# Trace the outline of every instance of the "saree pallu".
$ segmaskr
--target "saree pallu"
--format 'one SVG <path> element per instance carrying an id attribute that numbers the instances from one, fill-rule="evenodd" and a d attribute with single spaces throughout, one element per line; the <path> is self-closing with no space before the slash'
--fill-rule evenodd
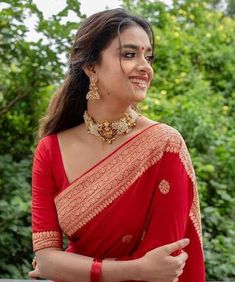
<path id="1" fill-rule="evenodd" d="M 41 140 L 35 153 L 33 169 L 32 186 L 32 212 L 33 246 L 34 251 L 45 248 L 52 247 L 62 248 L 62 233 L 68 238 L 68 247 L 66 251 L 103 259 L 112 258 L 119 260 L 126 260 L 138 258 L 154 248 L 170 243 L 183 238 L 190 238 L 190 244 L 185 249 L 189 256 L 183 274 L 179 277 L 179 282 L 204 282 L 205 278 L 203 257 L 200 213 L 197 189 L 195 176 L 190 157 L 183 139 L 176 130 L 164 124 L 153 124 L 127 141 L 71 183 L 68 183 L 64 169 L 58 142 L 57 135 L 50 135 Z"/>

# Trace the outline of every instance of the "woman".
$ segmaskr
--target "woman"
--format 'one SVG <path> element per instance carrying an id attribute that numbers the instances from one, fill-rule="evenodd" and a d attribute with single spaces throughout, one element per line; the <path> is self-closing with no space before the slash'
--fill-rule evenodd
<path id="1" fill-rule="evenodd" d="M 60 281 L 143 281 L 158 282 L 174 281 L 200 282 L 204 281 L 204 273 L 199 206 L 194 172 L 184 141 L 176 130 L 164 124 L 158 123 L 138 114 L 134 109 L 134 105 L 144 99 L 153 76 L 151 64 L 153 57 L 154 37 L 147 22 L 139 18 L 131 16 L 121 9 L 116 9 L 97 13 L 84 21 L 77 33 L 70 57 L 70 71 L 62 87 L 54 97 L 49 107 L 48 115 L 42 120 L 39 134 L 40 140 L 34 158 L 32 186 L 32 206 L 33 246 L 36 253 L 37 267 L 30 275 Z M 66 252 L 62 251 L 62 232 L 68 239 L 68 247 Z M 179 240 L 186 237 L 191 239 L 187 240 Z"/>

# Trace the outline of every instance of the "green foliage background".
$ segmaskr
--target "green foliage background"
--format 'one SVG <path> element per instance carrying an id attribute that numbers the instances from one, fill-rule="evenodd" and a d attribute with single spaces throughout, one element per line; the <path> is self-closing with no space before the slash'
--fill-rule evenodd
<path id="1" fill-rule="evenodd" d="M 156 59 L 154 63 L 155 77 L 147 98 L 141 106 L 142 111 L 152 119 L 164 122 L 178 129 L 184 137 L 189 148 L 197 175 L 200 195 L 207 274 L 207 280 L 232 281 L 235 277 L 235 230 L 234 226 L 235 210 L 235 166 L 235 21 L 232 14 L 229 16 L 209 5 L 208 1 L 196 1 L 191 0 L 175 1 L 171 8 L 158 1 L 138 1 L 124 1 L 124 5 L 131 11 L 148 19 L 153 25 L 156 43 L 155 54 Z M 8 5 L 0 11 L 0 160 L 0 266 L 1 278 L 26 278 L 32 257 L 30 222 L 30 190 L 32 157 L 38 120 L 47 107 L 50 97 L 63 79 L 66 66 L 61 60 L 61 55 L 67 53 L 75 31 L 79 26 L 79 22 L 67 22 L 61 21 L 73 10 L 81 21 L 85 18 L 80 12 L 80 3 L 75 0 L 67 0 L 67 5 L 65 9 L 48 20 L 44 19 L 43 15 L 31 1 L 21 0 L 6 0 L 0 2 Z M 26 37 L 27 30 L 23 20 L 30 15 L 38 18 L 37 27 L 39 38 L 37 42 L 27 42 Z"/>

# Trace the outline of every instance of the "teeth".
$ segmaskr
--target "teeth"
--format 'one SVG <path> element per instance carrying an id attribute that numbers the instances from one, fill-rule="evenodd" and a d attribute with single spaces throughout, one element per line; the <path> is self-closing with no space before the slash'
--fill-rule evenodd
<path id="1" fill-rule="evenodd" d="M 130 79 L 131 82 L 139 84 L 139 85 L 144 87 L 145 86 L 147 85 L 146 81 L 144 80 L 133 78 Z"/>

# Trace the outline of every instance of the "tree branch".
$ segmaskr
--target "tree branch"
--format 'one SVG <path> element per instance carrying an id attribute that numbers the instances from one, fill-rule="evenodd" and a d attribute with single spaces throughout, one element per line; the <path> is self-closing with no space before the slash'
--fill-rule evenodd
<path id="1" fill-rule="evenodd" d="M 17 95 L 16 98 L 10 101 L 9 101 L 7 105 L 1 108 L 0 109 L 0 117 L 7 113 L 10 109 L 14 107 L 20 100 L 22 100 L 27 97 L 27 96 L 30 92 L 29 90 L 27 91 L 21 91 L 20 94 Z M 31 83 L 31 87 L 35 87 L 36 85 L 36 81 L 34 81 Z"/>
<path id="2" fill-rule="evenodd" d="M 23 94 L 19 94 L 16 98 L 12 100 L 5 106 L 0 109 L 0 116 L 2 116 L 7 113 L 10 109 L 14 107 L 16 103 L 19 103 L 17 102 L 25 98 L 28 94 L 27 92 Z"/>

